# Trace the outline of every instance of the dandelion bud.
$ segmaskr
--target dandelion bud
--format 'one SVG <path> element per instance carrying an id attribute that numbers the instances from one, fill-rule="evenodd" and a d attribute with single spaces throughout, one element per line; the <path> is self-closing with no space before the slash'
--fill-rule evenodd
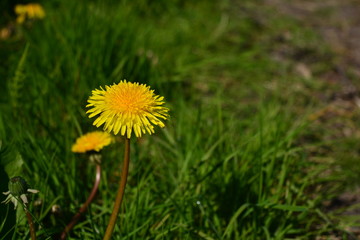
<path id="1" fill-rule="evenodd" d="M 14 206 L 16 210 L 16 208 L 18 204 L 19 198 L 24 204 L 28 204 L 27 194 L 32 193 L 38 193 L 39 191 L 35 189 L 29 189 L 29 186 L 27 182 L 21 177 L 18 176 L 16 177 L 11 178 L 8 184 L 9 191 L 2 193 L 5 195 L 7 195 L 7 197 L 2 203 L 8 204 L 10 201 L 14 203 Z"/>
<path id="2" fill-rule="evenodd" d="M 29 185 L 27 183 L 22 177 L 17 176 L 12 178 L 11 178 L 8 184 L 8 187 L 11 194 L 16 197 L 20 197 L 22 194 L 26 194 L 28 189 L 29 189 Z"/>

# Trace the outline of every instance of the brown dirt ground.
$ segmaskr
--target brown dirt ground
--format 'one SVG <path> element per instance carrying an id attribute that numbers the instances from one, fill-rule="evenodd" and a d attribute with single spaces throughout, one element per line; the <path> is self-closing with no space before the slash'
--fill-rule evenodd
<path id="1" fill-rule="evenodd" d="M 335 58 L 333 69 L 320 76 L 313 77 L 321 81 L 326 81 L 338 87 L 332 89 L 331 97 L 317 99 L 323 103 L 325 107 L 321 110 L 312 116 L 318 122 L 314 124 L 326 125 L 331 128 L 337 128 L 338 135 L 331 137 L 352 138 L 359 138 L 359 123 L 355 122 L 358 117 L 352 119 L 349 115 L 359 115 L 360 99 L 360 0 L 264 0 L 265 4 L 274 8 L 280 14 L 292 17 L 296 19 L 302 24 L 316 31 L 330 48 Z M 360 188 L 356 188 L 352 190 L 346 190 L 336 197 L 324 202 L 324 210 L 329 213 L 341 218 L 352 217 L 356 217 L 360 220 Z M 360 222 L 356 224 L 345 224 L 346 229 L 354 234 L 355 239 L 360 239 Z M 297 72 L 306 77 L 311 75 L 311 67 L 299 63 L 296 68 Z M 342 239 L 336 236 L 320 236 L 316 239 Z M 357 156 L 360 161 L 360 154 Z M 334 125 L 336 121 L 338 125 Z"/>

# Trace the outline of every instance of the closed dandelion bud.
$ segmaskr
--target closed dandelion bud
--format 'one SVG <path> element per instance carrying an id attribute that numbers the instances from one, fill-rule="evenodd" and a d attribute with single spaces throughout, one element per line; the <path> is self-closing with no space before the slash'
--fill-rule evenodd
<path id="1" fill-rule="evenodd" d="M 29 185 L 27 183 L 22 177 L 17 176 L 12 178 L 11 178 L 8 184 L 9 191 L 3 192 L 3 194 L 8 196 L 6 198 L 2 203 L 8 204 L 11 201 L 14 205 L 14 209 L 16 209 L 20 202 L 26 214 L 29 225 L 31 238 L 32 240 L 36 240 L 36 232 L 32 218 L 31 214 L 28 209 L 28 201 L 29 203 L 27 196 L 29 193 L 37 193 L 40 191 L 33 189 L 29 189 Z"/>
<path id="2" fill-rule="evenodd" d="M 29 189 L 29 185 L 27 183 L 22 177 L 17 176 L 12 178 L 11 178 L 8 184 L 8 187 L 11 194 L 16 197 L 20 197 L 23 194 L 27 194 L 27 190 Z"/>
<path id="3" fill-rule="evenodd" d="M 20 199 L 24 204 L 28 204 L 28 201 L 27 195 L 30 193 L 38 193 L 39 191 L 35 189 L 29 189 L 29 186 L 27 182 L 21 177 L 17 176 L 10 179 L 8 186 L 9 190 L 7 192 L 3 192 L 4 195 L 7 195 L 7 197 L 2 203 L 8 204 L 10 201 L 14 203 L 15 210 L 16 208 Z"/>

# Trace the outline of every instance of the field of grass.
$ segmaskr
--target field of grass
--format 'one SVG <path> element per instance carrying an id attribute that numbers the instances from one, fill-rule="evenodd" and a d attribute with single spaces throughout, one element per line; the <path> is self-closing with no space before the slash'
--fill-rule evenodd
<path id="1" fill-rule="evenodd" d="M 55 239 L 88 196 L 94 180 L 95 168 L 85 155 L 71 153 L 71 147 L 76 138 L 87 132 L 96 130 L 86 113 L 86 102 L 93 89 L 125 80 L 148 84 L 156 93 L 165 97 L 166 105 L 170 110 L 170 117 L 164 129 L 156 128 L 156 134 L 131 139 L 131 151 L 129 177 L 124 200 L 112 239 L 250 239 L 308 239 L 335 234 L 346 239 L 349 235 L 344 228 L 332 221 L 321 209 L 321 201 L 329 198 L 342 183 L 338 178 L 323 174 L 328 168 L 326 163 L 310 161 L 311 149 L 324 144 L 315 140 L 311 133 L 313 126 L 308 116 L 321 107 L 312 95 L 326 84 L 292 73 L 292 62 L 280 60 L 287 54 L 305 54 L 304 61 L 312 61 L 316 72 L 326 71 L 327 66 L 318 59 L 305 59 L 314 52 L 325 59 L 327 49 L 312 31 L 285 17 L 277 17 L 271 8 L 259 10 L 260 1 L 176 1 L 125 1 L 42 1 L 47 16 L 43 19 L 26 21 L 22 25 L 14 24 L 14 31 L 9 38 L 1 40 L 0 47 L 2 86 L 0 90 L 0 191 L 6 193 L 9 177 L 23 176 L 40 193 L 33 195 L 30 210 L 36 222 L 38 239 Z M 84 216 L 71 232 L 68 239 L 102 239 L 113 206 L 122 164 L 123 138 L 116 135 L 116 142 L 102 151 L 102 178 L 98 194 Z M 12 204 L 0 204 L 0 239 L 29 239 L 29 231 L 24 213 L 19 207 L 15 212 Z M 4 6 L 9 12 L 1 21 L 2 27 L 14 21 L 13 3 L 5 1 Z M 285 40 L 293 47 L 289 51 L 284 43 L 287 33 L 292 37 Z"/>

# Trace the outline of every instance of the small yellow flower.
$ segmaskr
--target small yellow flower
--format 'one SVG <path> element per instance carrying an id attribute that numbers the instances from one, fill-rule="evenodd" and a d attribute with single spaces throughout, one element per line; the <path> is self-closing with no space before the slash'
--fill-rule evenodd
<path id="1" fill-rule="evenodd" d="M 84 153 L 90 151 L 95 151 L 99 152 L 102 148 L 112 143 L 113 142 L 113 138 L 112 137 L 109 133 L 105 132 L 98 131 L 94 131 L 86 134 L 78 138 L 77 139 L 75 143 L 72 147 L 72 152 L 80 153 Z"/>
<path id="2" fill-rule="evenodd" d="M 92 96 L 89 97 L 87 107 L 93 107 L 87 111 L 89 118 L 91 118 L 98 115 L 93 124 L 98 127 L 104 124 L 104 130 L 108 132 L 113 131 L 115 135 L 119 133 L 123 136 L 130 138 L 133 130 L 136 137 L 140 137 L 147 132 L 150 134 L 154 133 L 154 125 L 164 127 L 165 125 L 160 119 L 167 120 L 169 109 L 162 106 L 164 97 L 154 94 L 154 90 L 150 90 L 150 87 L 146 86 L 145 84 L 133 83 L 124 80 L 110 86 L 105 86 L 105 91 L 101 86 L 100 90 L 97 89 L 92 91 Z"/>
<path id="3" fill-rule="evenodd" d="M 33 19 L 43 19 L 45 16 L 45 12 L 43 8 L 40 4 L 35 3 L 31 3 L 29 4 L 23 5 L 19 4 L 15 6 L 15 12 L 18 16 L 16 21 L 20 24 L 24 22 L 26 18 Z"/>
<path id="4" fill-rule="evenodd" d="M 28 16 L 30 19 L 33 18 L 43 19 L 45 17 L 45 13 L 44 10 L 41 5 L 37 4 L 28 4 L 27 7 L 27 12 Z"/>

